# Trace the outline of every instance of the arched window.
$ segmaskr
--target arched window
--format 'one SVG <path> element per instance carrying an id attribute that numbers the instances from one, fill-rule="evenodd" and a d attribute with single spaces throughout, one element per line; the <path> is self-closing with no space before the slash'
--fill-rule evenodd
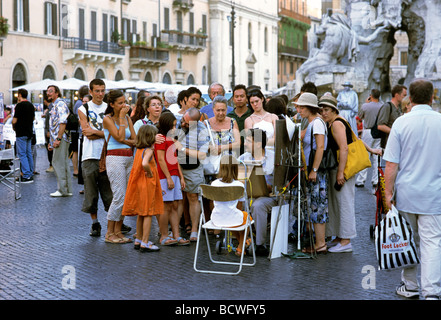
<path id="1" fill-rule="evenodd" d="M 115 81 L 125 80 L 124 79 L 122 72 L 119 70 L 118 70 L 115 76 Z"/>
<path id="2" fill-rule="evenodd" d="M 85 75 L 83 69 L 79 68 L 77 68 L 74 74 L 74 78 L 81 80 L 85 80 Z"/>
<path id="3" fill-rule="evenodd" d="M 27 75 L 25 67 L 20 63 L 18 63 L 14 68 L 12 76 L 12 83 L 13 87 L 21 86 L 22 85 L 26 84 L 27 80 Z"/>
<path id="4" fill-rule="evenodd" d="M 195 84 L 195 80 L 193 75 L 191 74 L 190 74 L 187 79 L 187 85 L 193 85 Z"/>
<path id="5" fill-rule="evenodd" d="M 145 77 L 144 81 L 145 80 L 147 82 L 154 82 L 151 80 L 153 80 L 151 72 L 146 72 Z"/>
<path id="6" fill-rule="evenodd" d="M 172 84 L 172 80 L 170 75 L 169 73 L 165 73 L 163 77 L 162 83 L 163 82 L 165 84 Z"/>
<path id="7" fill-rule="evenodd" d="M 55 80 L 56 78 L 55 71 L 53 67 L 49 65 L 44 69 L 43 76 L 43 81 L 44 79 L 48 79 Z"/>
<path id="8" fill-rule="evenodd" d="M 102 69 L 98 69 L 96 73 L 96 74 L 95 78 L 98 79 L 105 79 L 106 77 L 104 71 Z"/>

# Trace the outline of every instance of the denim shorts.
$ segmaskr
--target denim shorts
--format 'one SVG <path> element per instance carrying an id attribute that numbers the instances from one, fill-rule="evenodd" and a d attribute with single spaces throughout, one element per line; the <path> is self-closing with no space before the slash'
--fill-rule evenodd
<path id="1" fill-rule="evenodd" d="M 163 201 L 165 202 L 178 200 L 182 200 L 183 198 L 181 188 L 180 178 L 177 176 L 171 176 L 172 179 L 174 183 L 174 188 L 172 189 L 168 189 L 167 179 L 161 179 L 160 182 L 162 189 Z"/>

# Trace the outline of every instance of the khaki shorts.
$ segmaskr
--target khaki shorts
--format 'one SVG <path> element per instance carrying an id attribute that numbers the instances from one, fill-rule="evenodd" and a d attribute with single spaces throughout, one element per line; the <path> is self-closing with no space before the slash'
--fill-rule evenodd
<path id="1" fill-rule="evenodd" d="M 200 185 L 205 183 L 205 179 L 204 174 L 203 165 L 199 165 L 199 167 L 195 169 L 190 170 L 186 170 L 182 169 L 183 177 L 184 175 L 185 185 L 186 183 L 185 189 L 183 189 L 184 192 L 191 193 L 196 194 L 194 193 L 199 193 L 199 187 Z"/>

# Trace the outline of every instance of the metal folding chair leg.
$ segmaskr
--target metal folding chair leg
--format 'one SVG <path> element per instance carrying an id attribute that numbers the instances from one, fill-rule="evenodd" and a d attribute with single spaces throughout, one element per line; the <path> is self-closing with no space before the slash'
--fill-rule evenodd
<path id="1" fill-rule="evenodd" d="M 207 228 L 204 228 L 205 220 L 202 213 L 201 215 L 200 222 L 198 232 L 198 237 L 196 245 L 195 255 L 194 260 L 194 269 L 196 272 L 216 274 L 233 275 L 238 275 L 242 270 L 242 266 L 254 266 L 256 262 L 256 258 L 255 251 L 253 235 L 251 229 L 252 223 L 248 219 L 246 225 L 243 244 L 242 247 L 242 254 L 240 257 L 240 261 L 238 262 L 223 261 L 214 259 L 213 256 L 207 230 Z M 238 270 L 234 272 L 229 272 L 216 270 L 198 269 L 197 266 L 198 255 L 199 251 L 200 239 L 202 229 L 204 229 L 209 258 L 212 263 L 216 264 L 220 264 L 238 266 Z M 251 244 L 251 249 L 253 254 L 253 258 L 252 263 L 245 263 L 244 260 L 246 244 L 247 234 L 248 236 L 248 230 L 250 230 Z M 230 230 L 235 231 L 234 228 L 220 228 L 220 230 Z"/>

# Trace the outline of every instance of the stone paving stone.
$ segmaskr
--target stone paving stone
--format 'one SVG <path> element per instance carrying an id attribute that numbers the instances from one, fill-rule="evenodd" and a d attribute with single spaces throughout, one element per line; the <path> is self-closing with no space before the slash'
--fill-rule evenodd
<path id="1" fill-rule="evenodd" d="M 68 198 L 52 198 L 48 195 L 56 190 L 56 179 L 54 173 L 46 173 L 47 163 L 45 150 L 39 147 L 37 168 L 40 173 L 33 184 L 22 185 L 22 199 L 14 201 L 12 193 L 1 186 L 0 211 L 1 234 L 0 239 L 0 300 L 186 300 L 401 300 L 394 291 L 400 280 L 400 271 L 382 272 L 377 270 L 374 242 L 369 235 L 369 226 L 374 223 L 375 207 L 375 198 L 367 188 L 356 189 L 356 216 L 358 236 L 353 241 L 354 253 L 320 255 L 315 259 L 292 259 L 283 257 L 269 261 L 266 257 L 258 257 L 256 267 L 245 267 L 239 276 L 209 275 L 193 271 L 194 243 L 187 247 L 162 247 L 158 253 L 141 253 L 133 249 L 133 244 L 115 245 L 105 243 L 106 215 L 99 202 L 99 219 L 103 228 L 101 238 L 93 238 L 89 236 L 91 221 L 88 215 L 81 212 L 83 196 L 78 193 L 82 188 L 74 178 L 73 196 Z M 136 219 L 130 216 L 124 222 L 133 228 L 129 235 L 135 233 Z M 151 234 L 151 241 L 157 241 L 158 225 L 154 222 Z M 363 281 L 369 275 L 374 277 L 371 288 L 363 287 Z M 235 259 L 234 254 L 230 253 L 228 258 Z M 202 264 L 206 263 L 207 259 L 202 258 Z"/>

